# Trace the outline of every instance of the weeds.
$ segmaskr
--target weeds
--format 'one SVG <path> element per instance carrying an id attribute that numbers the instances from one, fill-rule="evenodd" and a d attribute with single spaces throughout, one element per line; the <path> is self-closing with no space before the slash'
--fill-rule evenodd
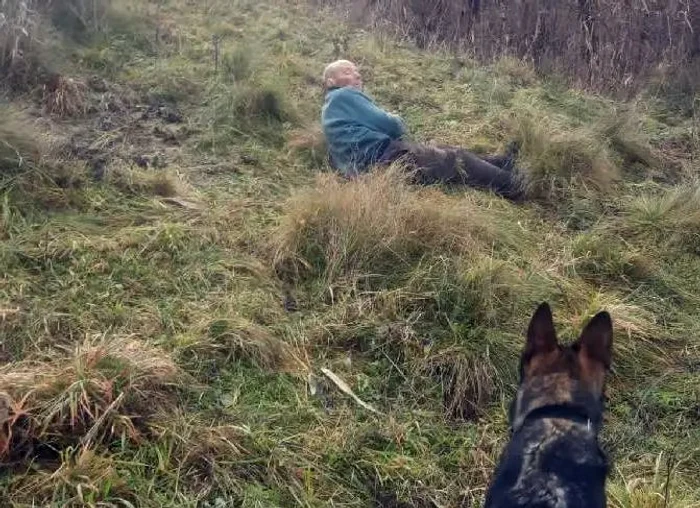
<path id="1" fill-rule="evenodd" d="M 235 49 L 225 52 L 222 56 L 222 69 L 225 75 L 229 77 L 232 81 L 237 82 L 243 81 L 249 78 L 253 70 L 253 64 L 251 54 L 253 50 L 250 48 L 237 46 Z"/>
<path id="2" fill-rule="evenodd" d="M 295 114 L 289 107 L 281 90 L 271 85 L 245 82 L 231 86 L 215 83 L 208 92 L 208 103 L 200 122 L 206 131 L 205 141 L 200 144 L 200 148 L 213 150 L 218 153 L 230 149 L 232 141 L 258 138 L 280 144 L 284 141 L 283 123 L 295 119 Z"/>
<path id="3" fill-rule="evenodd" d="M 543 299 L 557 307 L 557 328 L 564 339 L 576 337 L 586 319 L 603 308 L 615 319 L 615 357 L 604 437 L 616 457 L 608 494 L 612 506 L 698 505 L 697 367 L 700 306 L 694 128 L 656 99 L 641 97 L 632 106 L 570 90 L 509 58 L 484 67 L 439 51 L 423 51 L 354 28 L 299 3 L 271 1 L 160 2 L 156 29 L 147 28 L 153 10 L 130 0 L 99 2 L 93 19 L 90 2 L 69 1 L 51 5 L 77 11 L 46 45 L 51 12 L 37 8 L 27 12 L 33 22 L 12 64 L 18 73 L 32 53 L 53 44 L 65 58 L 63 72 L 43 73 L 36 93 L 19 96 L 0 114 L 0 445 L 3 456 L 0 505 L 85 506 L 447 506 L 478 505 L 507 434 L 506 401 L 512 396 L 527 317 Z M 522 143 L 520 166 L 529 175 L 536 200 L 517 205 L 472 189 L 419 188 L 408 184 L 400 166 L 346 181 L 327 173 L 325 145 L 317 123 L 323 99 L 317 75 L 337 55 L 361 61 L 369 93 L 404 117 L 411 136 L 493 153 L 515 138 Z M 327 368 L 381 416 L 365 410 L 322 374 Z M 212 58 L 211 33 L 226 34 L 218 70 Z M 163 134 L 177 123 L 177 143 Z"/>

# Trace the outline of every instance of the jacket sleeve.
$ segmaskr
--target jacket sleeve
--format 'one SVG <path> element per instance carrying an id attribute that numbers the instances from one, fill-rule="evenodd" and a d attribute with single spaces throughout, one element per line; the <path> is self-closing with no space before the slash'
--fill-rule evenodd
<path id="1" fill-rule="evenodd" d="M 351 98 L 350 105 L 353 109 L 356 116 L 365 120 L 367 124 L 373 126 L 393 139 L 400 139 L 405 133 L 405 128 L 403 122 L 399 116 L 387 112 L 379 107 L 363 95 L 359 93 L 352 93 Z"/>
<path id="2" fill-rule="evenodd" d="M 388 113 L 391 119 L 395 124 L 395 134 L 394 138 L 397 139 L 402 137 L 406 134 L 406 129 L 405 124 L 400 116 Z"/>

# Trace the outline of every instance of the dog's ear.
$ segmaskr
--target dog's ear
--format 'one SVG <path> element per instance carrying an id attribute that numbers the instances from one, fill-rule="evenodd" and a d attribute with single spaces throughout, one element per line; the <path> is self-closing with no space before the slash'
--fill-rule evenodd
<path id="1" fill-rule="evenodd" d="M 611 367 L 612 352 L 613 328 L 611 317 L 608 312 L 600 312 L 591 319 L 584 329 L 578 341 L 580 354 L 586 355 L 587 359 L 601 364 L 607 370 Z"/>
<path id="2" fill-rule="evenodd" d="M 558 348 L 558 343 L 554 326 L 552 313 L 549 305 L 545 302 L 540 305 L 534 314 L 530 322 L 527 333 L 527 341 L 523 357 L 524 359 L 528 360 L 537 355 L 545 354 L 549 353 Z"/>

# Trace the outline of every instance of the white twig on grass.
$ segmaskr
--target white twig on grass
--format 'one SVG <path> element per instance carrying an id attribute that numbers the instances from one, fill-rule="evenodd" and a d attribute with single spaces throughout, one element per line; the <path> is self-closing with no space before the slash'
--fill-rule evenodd
<path id="1" fill-rule="evenodd" d="M 357 404 L 366 409 L 378 415 L 383 414 L 377 410 L 373 407 L 359 398 L 347 384 L 333 372 L 326 368 L 322 368 L 321 371 L 343 392 L 352 398 Z"/>

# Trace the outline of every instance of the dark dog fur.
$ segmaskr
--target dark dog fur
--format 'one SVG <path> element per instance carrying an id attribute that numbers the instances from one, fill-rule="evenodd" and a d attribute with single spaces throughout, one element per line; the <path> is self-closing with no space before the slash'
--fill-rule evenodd
<path id="1" fill-rule="evenodd" d="M 486 497 L 485 508 L 525 507 L 534 508 L 601 508 L 606 506 L 605 489 L 607 462 L 598 442 L 598 433 L 602 423 L 603 410 L 604 380 L 611 363 L 612 323 L 608 312 L 600 312 L 589 322 L 578 340 L 570 346 L 561 346 L 557 340 L 550 308 L 545 302 L 535 312 L 528 329 L 526 346 L 521 359 L 519 390 L 511 408 L 510 418 L 513 434 L 503 453 L 493 481 Z"/>

